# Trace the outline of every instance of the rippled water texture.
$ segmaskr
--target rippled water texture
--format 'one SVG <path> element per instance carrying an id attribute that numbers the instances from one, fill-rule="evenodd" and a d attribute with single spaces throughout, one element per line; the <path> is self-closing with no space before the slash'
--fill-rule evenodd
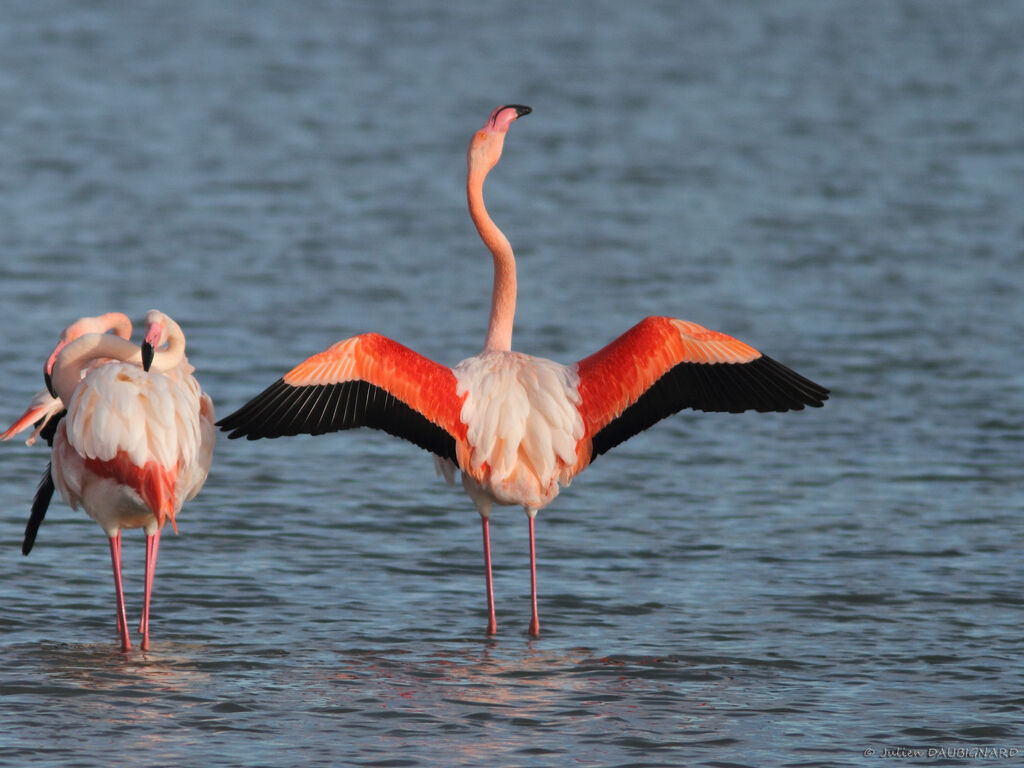
<path id="1" fill-rule="evenodd" d="M 488 206 L 520 256 L 516 348 L 570 363 L 587 355 L 649 313 L 684 317 L 737 336 L 834 390 L 824 409 L 789 415 L 680 414 L 601 458 L 537 518 L 542 637 L 528 640 L 529 585 L 526 519 L 518 509 L 500 509 L 492 523 L 499 635 L 487 640 L 478 519 L 468 499 L 436 478 L 428 453 L 374 432 L 219 445 L 208 484 L 161 546 L 152 617 L 153 651 L 118 654 L 107 546 L 97 525 L 55 501 L 30 557 L 19 555 L 22 530 L 46 451 L 13 442 L 0 451 L 0 766 L 237 765 L 514 766 L 857 765 L 899 748 L 965 750 L 911 761 L 976 765 L 966 749 L 1023 749 L 1022 482 L 1024 186 L 1024 6 L 1011 2 L 791 2 L 239 3 L 30 1 L 4 4 L 0 26 L 0 349 L 3 422 L 13 420 L 40 385 L 40 366 L 63 325 L 80 315 L 161 308 L 182 323 L 200 379 L 224 416 L 306 356 L 355 333 L 376 329 L 450 365 L 480 349 L 488 308 L 491 264 L 464 211 L 464 150 L 472 133 L 498 103 L 529 103 L 535 112 L 514 125 L 487 189 Z M 136 622 L 142 598 L 143 536 L 134 531 L 124 543 L 129 615 Z"/>

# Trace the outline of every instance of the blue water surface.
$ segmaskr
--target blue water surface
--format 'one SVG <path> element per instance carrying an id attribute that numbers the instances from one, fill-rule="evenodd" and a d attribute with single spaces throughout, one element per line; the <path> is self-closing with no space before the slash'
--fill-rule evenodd
<path id="1" fill-rule="evenodd" d="M 19 554 L 23 527 L 47 451 L 5 443 L 0 466 L 0 766 L 480 766 L 870 765 L 887 757 L 927 765 L 1011 764 L 1024 750 L 1022 493 L 1024 189 L 1024 5 L 1012 2 L 559 2 L 203 2 L 16 0 L 0 10 L 0 375 L 5 426 L 41 386 L 40 368 L 63 326 L 81 315 L 160 308 L 182 323 L 199 379 L 224 416 L 310 354 L 354 333 L 377 330 L 447 365 L 479 351 L 487 319 L 492 265 L 464 210 L 464 151 L 472 133 L 499 103 L 529 103 L 535 113 L 513 124 L 486 200 L 520 259 L 516 349 L 569 363 L 586 356 L 650 313 L 681 317 L 735 335 L 833 390 L 825 409 L 785 414 L 679 414 L 602 457 L 537 518 L 542 637 L 530 640 L 527 520 L 517 508 L 496 511 L 492 526 L 499 635 L 486 637 L 479 520 L 466 496 L 436 478 L 429 454 L 376 432 L 219 444 L 209 482 L 160 549 L 149 652 L 118 653 L 107 545 L 94 522 L 55 500 L 29 558 Z M 125 534 L 126 590 L 131 621 L 142 603 L 143 536 Z"/>

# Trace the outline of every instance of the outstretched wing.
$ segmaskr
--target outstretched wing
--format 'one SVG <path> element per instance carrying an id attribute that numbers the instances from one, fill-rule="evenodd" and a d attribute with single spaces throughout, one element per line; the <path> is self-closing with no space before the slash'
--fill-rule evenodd
<path id="1" fill-rule="evenodd" d="M 379 429 L 409 441 L 443 458 L 456 459 L 456 441 L 465 438 L 466 428 L 459 418 L 463 398 L 456 394 L 456 378 L 451 370 L 384 336 L 370 333 L 349 338 L 306 360 L 232 414 L 216 423 L 232 439 L 244 436 L 249 440 L 304 434 L 316 435 L 364 426 Z"/>
<path id="2" fill-rule="evenodd" d="M 591 442 L 589 457 L 583 450 L 579 470 L 599 455 L 664 418 L 683 409 L 724 412 L 800 410 L 806 406 L 820 407 L 830 392 L 739 340 L 690 322 L 664 317 L 648 317 L 598 352 L 577 363 L 585 435 Z"/>

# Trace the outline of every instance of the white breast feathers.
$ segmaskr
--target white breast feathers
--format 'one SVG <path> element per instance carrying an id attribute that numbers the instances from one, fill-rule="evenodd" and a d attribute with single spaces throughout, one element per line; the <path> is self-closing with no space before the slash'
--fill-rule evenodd
<path id="1" fill-rule="evenodd" d="M 461 419 L 467 426 L 468 456 L 459 456 L 461 467 L 494 496 L 499 503 L 519 504 L 539 510 L 558 494 L 559 483 L 568 485 L 569 471 L 576 463 L 576 447 L 585 430 L 579 411 L 578 377 L 574 371 L 553 361 L 512 352 L 491 351 L 463 361 L 456 366 L 457 395 L 467 395 L 461 411 Z"/>
<path id="2" fill-rule="evenodd" d="M 200 388 L 193 378 L 175 371 L 164 374 L 147 374 L 135 365 L 112 362 L 93 368 L 75 391 L 68 408 L 67 438 L 83 458 L 110 460 L 123 451 L 138 467 L 153 459 L 165 467 L 176 467 L 179 463 L 187 465 L 194 461 L 200 445 L 199 406 Z"/>

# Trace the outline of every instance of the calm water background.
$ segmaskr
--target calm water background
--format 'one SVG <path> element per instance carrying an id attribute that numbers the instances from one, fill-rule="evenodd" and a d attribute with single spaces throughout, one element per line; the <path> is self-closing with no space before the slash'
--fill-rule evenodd
<path id="1" fill-rule="evenodd" d="M 542 638 L 528 640 L 527 524 L 520 509 L 501 509 L 492 527 L 500 635 L 486 638 L 478 519 L 466 497 L 436 479 L 429 454 L 375 432 L 219 445 L 209 483 L 162 546 L 153 613 L 153 651 L 118 654 L 107 546 L 97 525 L 55 501 L 30 558 L 18 549 L 45 449 L 5 444 L 0 465 L 0 765 L 441 766 L 874 764 L 885 748 L 1024 749 L 1022 493 L 1024 189 L 1024 5 L 1010 2 L 668 2 L 176 3 L 30 0 L 0 9 L 0 377 L 5 425 L 40 386 L 40 365 L 67 321 L 115 309 L 138 319 L 154 305 L 181 321 L 202 383 L 224 416 L 307 355 L 354 333 L 375 329 L 449 365 L 479 350 L 487 317 L 491 264 L 464 211 L 464 146 L 494 105 L 521 101 L 536 112 L 513 126 L 486 198 L 521 260 L 516 348 L 569 362 L 585 356 L 649 313 L 677 315 L 738 336 L 834 390 L 824 410 L 782 415 L 680 414 L 602 458 L 538 518 Z M 142 593 L 143 535 L 125 538 L 129 616 L 136 622 Z M 914 761 L 973 765 L 973 757 Z"/>

